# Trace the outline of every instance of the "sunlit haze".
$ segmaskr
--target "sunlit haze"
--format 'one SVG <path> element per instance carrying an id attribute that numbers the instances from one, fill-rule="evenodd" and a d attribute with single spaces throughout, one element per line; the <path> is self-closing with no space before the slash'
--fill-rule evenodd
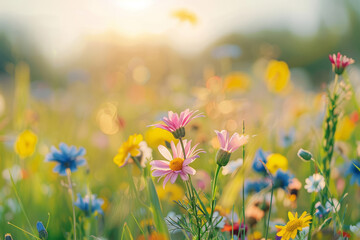
<path id="1" fill-rule="evenodd" d="M 297 34 L 308 36 L 316 33 L 320 25 L 329 25 L 343 31 L 347 21 L 342 5 L 335 3 L 328 4 L 326 13 L 322 12 L 323 0 L 288 1 L 284 0 L 246 0 L 240 1 L 228 0 L 216 1 L 200 0 L 194 1 L 166 0 L 81 0 L 77 1 L 17 0 L 17 1 L 0 1 L 0 22 L 3 28 L 25 29 L 27 36 L 39 46 L 49 58 L 54 59 L 65 56 L 79 44 L 83 38 L 89 35 L 99 34 L 110 31 L 126 36 L 128 41 L 133 41 L 146 37 L 155 37 L 181 52 L 188 54 L 198 53 L 221 36 L 231 33 L 251 33 L 261 30 L 273 29 L 278 30 L 289 30 Z M 171 16 L 172 12 L 178 9 L 186 9 L 194 13 L 198 19 L 197 25 L 193 25 L 187 22 L 181 22 Z M 18 38 L 16 31 L 11 34 Z M 337 17 L 334 21 L 335 10 Z"/>

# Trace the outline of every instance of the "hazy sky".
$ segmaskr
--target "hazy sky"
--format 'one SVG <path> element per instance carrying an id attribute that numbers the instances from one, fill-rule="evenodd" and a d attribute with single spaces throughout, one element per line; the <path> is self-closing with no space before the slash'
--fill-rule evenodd
<path id="1" fill-rule="evenodd" d="M 0 29 L 6 27 L 19 26 L 25 29 L 28 35 L 36 41 L 51 59 L 72 50 L 84 35 L 101 33 L 109 30 L 118 31 L 131 39 L 150 34 L 160 36 L 164 41 L 180 51 L 187 53 L 195 53 L 201 50 L 217 38 L 227 33 L 236 32 L 246 33 L 258 31 L 264 29 L 289 29 L 299 35 L 310 35 L 317 32 L 320 22 L 330 25 L 334 28 L 340 29 L 347 25 L 347 19 L 341 1 L 319 0 L 182 0 L 49 0 L 0 0 Z M 180 23 L 170 15 L 174 10 L 183 8 L 192 11 L 197 15 L 199 22 L 194 26 L 188 23 Z"/>

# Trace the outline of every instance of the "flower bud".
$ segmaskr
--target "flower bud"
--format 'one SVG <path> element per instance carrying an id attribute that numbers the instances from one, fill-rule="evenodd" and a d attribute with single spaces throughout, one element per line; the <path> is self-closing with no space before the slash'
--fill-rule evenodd
<path id="1" fill-rule="evenodd" d="M 216 161 L 218 165 L 222 166 L 226 166 L 228 163 L 230 159 L 231 153 L 225 151 L 221 149 L 219 149 L 216 156 Z"/>
<path id="2" fill-rule="evenodd" d="M 299 158 L 305 161 L 309 161 L 313 158 L 312 154 L 308 151 L 305 150 L 301 148 L 301 150 L 300 148 L 297 154 Z"/>
<path id="3" fill-rule="evenodd" d="M 5 235 L 5 240 L 13 240 L 12 236 L 10 236 L 12 235 L 8 233 L 6 234 Z"/>
<path id="4" fill-rule="evenodd" d="M 36 225 L 37 229 L 39 233 L 39 238 L 43 240 L 47 240 L 48 238 L 48 234 L 42 222 L 40 221 L 38 221 Z"/>
<path id="5" fill-rule="evenodd" d="M 185 135 L 185 129 L 186 128 L 182 127 L 177 129 L 173 132 L 172 131 L 173 136 L 177 139 L 183 138 Z"/>

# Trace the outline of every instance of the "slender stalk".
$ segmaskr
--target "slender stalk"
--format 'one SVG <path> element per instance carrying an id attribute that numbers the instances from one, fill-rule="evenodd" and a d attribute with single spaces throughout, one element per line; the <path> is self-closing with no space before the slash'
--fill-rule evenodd
<path id="1" fill-rule="evenodd" d="M 40 240 L 40 238 L 23 229 L 9 222 L 8 223 L 8 224 L 18 229 L 24 233 L 29 235 L 35 238 Z"/>
<path id="2" fill-rule="evenodd" d="M 29 226 L 32 231 L 32 233 L 36 233 L 35 232 L 26 213 L 25 209 L 22 203 L 21 198 L 20 198 L 16 188 L 16 186 L 11 173 L 9 169 L 9 172 L 10 178 L 12 185 L 13 189 L 15 193 L 17 200 L 20 206 L 21 210 L 23 213 Z"/>
<path id="3" fill-rule="evenodd" d="M 197 206 L 194 192 L 192 191 L 196 191 L 193 186 L 192 184 L 190 175 L 188 175 L 189 179 L 190 180 L 186 181 L 187 189 L 190 199 L 190 203 L 194 213 L 196 223 L 197 231 L 197 236 L 199 240 L 201 239 L 201 228 L 200 224 L 201 220 L 198 217 L 197 210 Z M 179 138 L 180 143 L 182 148 L 184 161 L 187 158 L 186 153 L 182 138 Z"/>
<path id="4" fill-rule="evenodd" d="M 242 211 L 243 219 L 243 238 L 245 238 L 246 233 L 245 216 L 245 171 L 244 172 L 243 170 L 244 175 L 243 179 L 242 194 L 242 199 L 243 207 Z M 243 166 L 244 170 L 245 170 L 245 146 L 244 144 L 242 150 Z M 243 123 L 242 134 L 245 134 L 245 122 L 243 119 Z M 240 222 L 240 226 L 241 228 L 241 224 Z"/>
<path id="5" fill-rule="evenodd" d="M 74 196 L 73 187 L 71 179 L 71 172 L 70 168 L 67 168 L 66 171 L 68 182 L 68 187 L 69 193 L 71 196 L 72 206 L 73 216 L 73 220 L 74 240 L 76 240 L 76 217 L 75 213 Z"/>
<path id="6" fill-rule="evenodd" d="M 313 217 L 315 209 L 316 196 L 317 195 L 313 194 L 313 199 L 311 209 L 310 215 L 312 218 L 313 220 Z M 308 240 L 311 240 L 311 230 L 312 232 L 313 221 L 311 221 L 309 227 Z"/>
<path id="7" fill-rule="evenodd" d="M 265 239 L 265 240 L 269 239 L 266 237 L 268 236 L 269 226 L 271 213 L 272 205 L 273 196 L 274 188 L 274 184 L 272 179 L 271 195 L 270 202 L 268 217 L 266 230 Z"/>
<path id="8" fill-rule="evenodd" d="M 221 167 L 222 166 L 218 165 L 217 166 L 215 174 L 213 183 L 212 187 L 212 191 L 211 206 L 210 223 L 210 224 L 212 223 L 212 219 L 215 207 L 215 203 L 216 189 L 217 181 L 218 177 Z"/>
<path id="9" fill-rule="evenodd" d="M 334 84 L 333 95 L 335 97 L 337 89 L 338 83 L 337 85 L 339 76 L 338 74 L 335 74 Z"/>
<path id="10" fill-rule="evenodd" d="M 234 213 L 234 204 L 232 208 L 231 219 L 232 228 L 231 231 L 232 231 L 231 234 L 231 239 L 233 239 L 234 233 L 234 215 L 233 217 Z"/>
<path id="11" fill-rule="evenodd" d="M 333 197 L 328 186 L 328 183 L 325 183 L 325 186 L 326 194 L 330 196 L 327 196 L 329 197 L 325 196 L 325 200 L 327 198 L 329 203 L 331 204 L 334 209 L 339 222 L 340 231 L 343 232 L 343 227 L 342 225 L 340 216 L 337 210 L 337 206 L 338 207 L 340 203 L 339 203 L 335 206 L 334 202 L 333 201 Z M 318 166 L 319 166 L 315 159 L 310 159 Z M 319 168 L 320 174 L 324 176 L 324 173 L 322 172 L 320 166 Z M 341 239 L 343 239 L 343 235 L 341 234 Z M 320 195 L 321 197 L 321 194 Z"/>

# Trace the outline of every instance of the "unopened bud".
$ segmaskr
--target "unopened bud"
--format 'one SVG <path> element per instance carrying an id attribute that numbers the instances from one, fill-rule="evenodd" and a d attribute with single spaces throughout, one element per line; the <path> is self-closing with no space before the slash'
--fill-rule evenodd
<path id="1" fill-rule="evenodd" d="M 10 236 L 12 235 L 8 233 L 6 234 L 5 235 L 5 240 L 13 240 L 12 236 Z"/>
<path id="2" fill-rule="evenodd" d="M 186 128 L 182 127 L 177 129 L 173 132 L 172 131 L 173 136 L 177 139 L 183 138 L 185 135 L 185 129 Z"/>
<path id="3" fill-rule="evenodd" d="M 221 149 L 219 149 L 216 156 L 216 161 L 218 165 L 222 166 L 226 166 L 228 163 L 230 159 L 231 153 L 225 151 Z"/>
<path id="4" fill-rule="evenodd" d="M 305 150 L 301 148 L 301 150 L 300 148 L 297 154 L 299 158 L 305 161 L 309 161 L 313 158 L 312 154 L 308 151 Z"/>

